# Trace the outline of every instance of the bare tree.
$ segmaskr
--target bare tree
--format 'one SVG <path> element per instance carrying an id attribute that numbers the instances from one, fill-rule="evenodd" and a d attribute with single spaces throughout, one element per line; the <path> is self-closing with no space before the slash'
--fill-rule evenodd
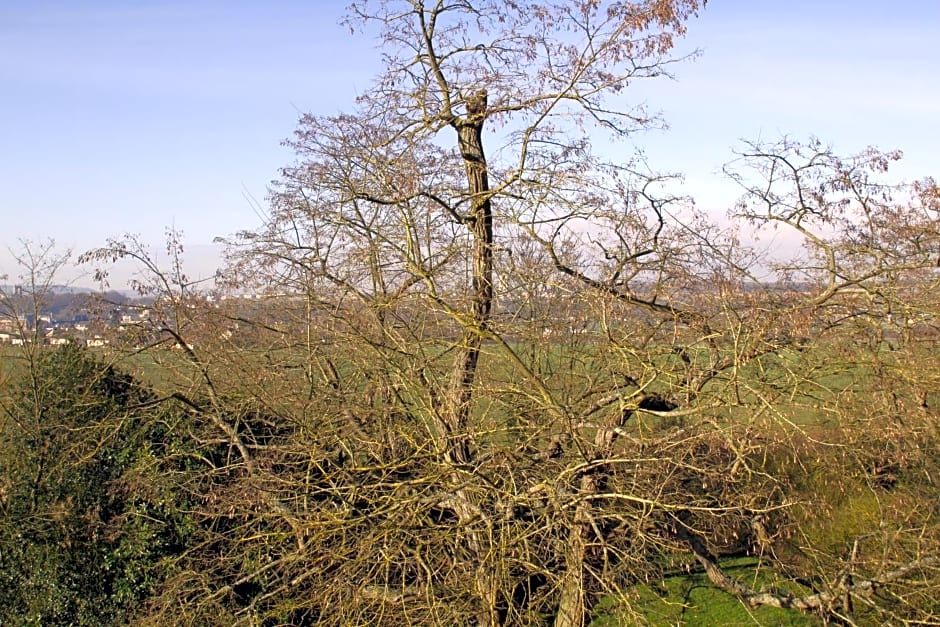
<path id="1" fill-rule="evenodd" d="M 292 144 L 302 161 L 288 170 L 274 193 L 271 219 L 265 230 L 242 237 L 250 252 L 247 263 L 268 263 L 266 277 L 273 271 L 306 283 L 303 288 L 347 295 L 375 316 L 371 327 L 354 318 L 358 330 L 376 328 L 372 343 L 410 355 L 413 329 L 436 326 L 451 372 L 442 378 L 439 357 L 422 356 L 415 372 L 427 398 L 425 412 L 444 463 L 453 467 L 449 502 L 469 554 L 479 623 L 499 624 L 502 591 L 510 574 L 500 553 L 495 511 L 488 511 L 487 480 L 476 468 L 485 458 L 486 426 L 474 420 L 482 405 L 475 401 L 484 342 L 493 342 L 500 358 L 511 362 L 548 420 L 569 425 L 573 418 L 541 376 L 519 357 L 508 332 L 496 323 L 495 259 L 513 255 L 513 239 L 524 235 L 549 252 L 552 265 L 580 277 L 561 256 L 562 240 L 587 237 L 585 220 L 604 212 L 615 224 L 643 220 L 634 207 L 642 197 L 618 198 L 634 174 L 629 167 L 607 163 L 592 154 L 590 136 L 600 131 L 619 139 L 656 124 L 656 119 L 620 96 L 631 82 L 665 75 L 674 38 L 684 32 L 684 21 L 700 7 L 698 1 L 666 1 L 635 3 L 584 3 L 565 6 L 492 2 L 463 3 L 385 2 L 353 4 L 349 24 L 377 25 L 386 51 L 385 71 L 362 99 L 358 113 L 328 118 L 305 117 Z M 560 588 L 558 624 L 581 624 L 591 602 L 583 592 L 583 551 L 571 556 Z M 494 126 L 495 161 L 484 148 L 485 126 Z M 652 230 L 664 228 L 661 215 Z"/>
<path id="2" fill-rule="evenodd" d="M 180 316 L 166 331 L 183 349 L 189 388 L 171 395 L 192 412 L 206 478 L 185 487 L 204 509 L 199 543 L 188 548 L 152 609 L 153 620 L 369 624 L 586 624 L 605 599 L 623 616 L 643 617 L 633 591 L 676 570 L 696 568 L 747 605 L 787 607 L 846 622 L 929 618 L 937 585 L 937 513 L 930 507 L 903 508 L 935 491 L 930 371 L 898 367 L 905 356 L 934 364 L 935 345 L 921 326 L 935 324 L 936 185 L 888 186 L 879 177 L 894 154 L 839 158 L 820 144 L 750 145 L 729 171 L 745 193 L 733 216 L 744 226 L 789 228 L 807 247 L 790 260 L 768 260 L 668 190 L 668 181 L 636 157 L 613 163 L 594 150 L 604 132 L 614 141 L 659 123 L 629 103 L 630 84 L 666 74 L 674 41 L 700 6 L 695 1 L 536 3 L 415 1 L 354 3 L 349 24 L 379 30 L 386 68 L 350 115 L 304 116 L 292 142 L 297 158 L 274 185 L 266 223 L 231 240 L 232 266 L 225 280 L 260 297 L 200 308 L 186 306 L 181 282 L 143 258 Z M 754 577 L 743 583 L 725 572 L 721 557 L 755 555 Z M 821 507 L 850 516 L 864 505 L 869 518 L 840 530 L 824 524 Z M 113 243 L 91 257 L 136 256 L 135 248 Z M 780 587 L 758 585 L 767 569 Z M 907 428 L 883 419 L 902 412 Z M 897 348 L 885 356 L 873 336 Z M 903 313 L 906 333 L 891 328 Z M 202 342 L 185 340 L 202 327 Z"/>

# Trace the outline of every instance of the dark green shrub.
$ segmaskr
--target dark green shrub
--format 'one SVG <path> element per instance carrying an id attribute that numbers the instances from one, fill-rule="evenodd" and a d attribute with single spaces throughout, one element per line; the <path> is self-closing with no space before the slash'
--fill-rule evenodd
<path id="1" fill-rule="evenodd" d="M 162 455 L 172 434 L 172 421 L 152 395 L 129 376 L 98 362 L 77 346 L 68 346 L 41 354 L 13 386 L 4 403 L 0 434 L 0 599 L 0 624 L 122 624 L 160 581 L 161 560 L 182 550 L 188 526 L 175 496 L 158 471 L 157 456 Z"/>

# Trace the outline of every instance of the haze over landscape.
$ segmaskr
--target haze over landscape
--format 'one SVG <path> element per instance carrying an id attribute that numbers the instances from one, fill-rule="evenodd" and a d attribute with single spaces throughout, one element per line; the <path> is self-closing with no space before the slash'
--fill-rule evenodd
<path id="1" fill-rule="evenodd" d="M 294 157 L 279 142 L 291 134 L 302 112 L 332 114 L 348 107 L 367 88 L 379 65 L 381 51 L 367 35 L 354 37 L 340 24 L 345 2 L 276 0 L 266 3 L 166 0 L 142 3 L 11 0 L 0 5 L 0 117 L 0 219 L 0 275 L 17 273 L 11 254 L 22 240 L 54 239 L 57 245 L 78 253 L 124 233 L 136 233 L 159 249 L 167 226 L 184 231 L 190 274 L 210 276 L 219 259 L 212 239 L 259 225 L 268 183 Z M 651 167 L 685 174 L 685 188 L 700 206 L 723 214 L 738 192 L 720 173 L 740 139 L 817 136 L 844 154 L 872 145 L 885 149 L 901 148 L 906 156 L 895 171 L 908 180 L 937 172 L 940 102 L 937 70 L 940 66 L 940 4 L 927 0 L 909 0 L 892 4 L 872 1 L 763 3 L 739 1 L 711 2 L 690 25 L 679 52 L 701 51 L 700 57 L 671 67 L 676 79 L 642 83 L 629 94 L 659 112 L 671 128 L 637 135 L 634 142 L 647 153 Z M 78 284 L 93 285 L 87 268 L 72 271 Z"/>

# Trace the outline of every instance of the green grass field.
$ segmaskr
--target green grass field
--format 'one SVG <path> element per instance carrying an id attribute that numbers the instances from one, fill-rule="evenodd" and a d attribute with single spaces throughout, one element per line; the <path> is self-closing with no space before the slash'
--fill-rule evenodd
<path id="1" fill-rule="evenodd" d="M 638 625 L 682 625 L 690 627 L 741 626 L 750 625 L 803 627 L 820 624 L 817 620 L 799 612 L 764 606 L 750 609 L 733 596 L 714 587 L 702 572 L 672 575 L 656 585 L 640 584 L 621 600 L 611 596 L 602 603 L 600 613 L 591 623 L 592 627 L 622 627 Z M 745 579 L 753 586 L 768 586 L 777 583 L 766 570 L 755 573 L 756 560 L 752 558 L 727 559 L 721 564 L 729 575 Z"/>

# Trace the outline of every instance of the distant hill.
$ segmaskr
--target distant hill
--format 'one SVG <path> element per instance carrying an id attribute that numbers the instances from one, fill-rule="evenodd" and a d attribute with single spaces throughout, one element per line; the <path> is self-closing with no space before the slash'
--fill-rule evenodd
<path id="1" fill-rule="evenodd" d="M 69 295 L 102 295 L 117 294 L 126 298 L 133 298 L 137 296 L 136 291 L 127 289 L 121 290 L 110 289 L 103 291 L 86 287 L 81 287 L 66 285 L 53 285 L 49 287 L 49 291 L 56 294 Z M 7 294 L 15 294 L 17 286 L 12 284 L 0 285 L 0 292 Z M 29 292 L 25 288 L 24 291 Z"/>

